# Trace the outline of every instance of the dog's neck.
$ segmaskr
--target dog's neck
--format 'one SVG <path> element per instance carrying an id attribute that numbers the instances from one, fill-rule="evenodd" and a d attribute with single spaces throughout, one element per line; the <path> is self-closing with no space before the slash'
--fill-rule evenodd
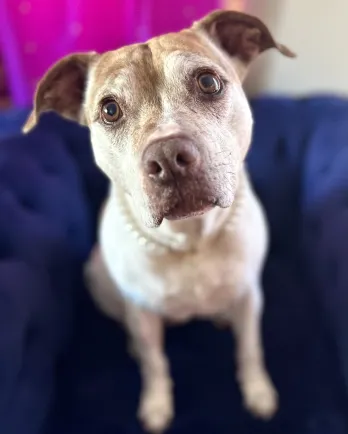
<path id="1" fill-rule="evenodd" d="M 191 250 L 197 250 L 209 240 L 216 236 L 225 225 L 232 227 L 238 217 L 243 202 L 245 186 L 247 181 L 245 171 L 241 170 L 240 181 L 236 193 L 236 197 L 234 202 L 231 207 L 223 209 L 216 207 L 202 215 L 181 220 L 170 221 L 165 219 L 158 228 L 149 228 L 142 224 L 137 217 L 137 213 L 132 201 L 121 192 L 116 192 L 124 223 L 127 228 L 143 247 L 151 247 L 151 250 L 176 250 L 180 251 Z"/>

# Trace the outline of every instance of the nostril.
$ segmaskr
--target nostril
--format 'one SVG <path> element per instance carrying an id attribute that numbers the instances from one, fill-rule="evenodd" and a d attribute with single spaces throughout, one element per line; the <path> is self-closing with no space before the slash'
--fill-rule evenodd
<path id="1" fill-rule="evenodd" d="M 186 167 L 192 164 L 196 161 L 196 157 L 193 153 L 185 152 L 181 152 L 177 154 L 175 160 L 177 166 L 182 167 Z"/>
<path id="2" fill-rule="evenodd" d="M 179 153 L 176 157 L 176 164 L 179 166 L 184 167 L 188 165 L 190 163 L 184 155 Z"/>
<path id="3" fill-rule="evenodd" d="M 147 165 L 148 174 L 151 175 L 158 175 L 162 172 L 162 168 L 160 164 L 158 162 L 154 161 L 149 161 Z"/>

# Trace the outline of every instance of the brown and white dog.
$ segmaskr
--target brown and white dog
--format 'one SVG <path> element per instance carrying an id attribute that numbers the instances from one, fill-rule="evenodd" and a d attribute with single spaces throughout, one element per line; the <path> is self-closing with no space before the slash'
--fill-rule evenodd
<path id="1" fill-rule="evenodd" d="M 246 407 L 255 415 L 265 418 L 271 417 L 277 409 L 277 394 L 265 367 L 260 332 L 262 305 L 261 275 L 268 244 L 268 235 L 263 211 L 250 183 L 243 163 L 251 141 L 252 117 L 242 84 L 252 60 L 267 49 L 274 48 L 286 56 L 293 57 L 293 53 L 284 46 L 276 43 L 266 26 L 258 18 L 234 11 L 215 11 L 181 32 L 156 37 L 145 43 L 128 46 L 105 54 L 89 53 L 75 54 L 65 57 L 51 68 L 38 85 L 33 111 L 24 128 L 26 132 L 36 124 L 42 112 L 52 110 L 88 126 L 96 162 L 111 181 L 110 191 L 100 220 L 99 244 L 92 254 L 87 269 L 89 287 L 96 302 L 106 314 L 122 322 L 128 331 L 135 354 L 139 362 L 143 381 L 139 415 L 148 431 L 162 432 L 169 424 L 173 416 L 172 382 L 164 349 L 163 336 L 165 321 L 180 322 L 196 317 L 208 317 L 228 324 L 236 337 L 238 378 Z"/>

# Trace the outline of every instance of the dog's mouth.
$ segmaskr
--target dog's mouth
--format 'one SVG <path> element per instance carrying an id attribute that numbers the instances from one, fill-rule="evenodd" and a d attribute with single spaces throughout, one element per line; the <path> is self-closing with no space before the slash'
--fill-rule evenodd
<path id="1" fill-rule="evenodd" d="M 164 219 L 171 221 L 187 219 L 204 215 L 216 207 L 226 208 L 232 205 L 234 199 L 235 191 L 234 185 L 230 188 L 222 188 L 221 184 L 213 185 L 202 184 L 198 186 L 197 182 L 187 186 L 190 188 L 182 188 L 186 186 L 179 186 L 175 188 L 164 188 L 157 191 L 153 191 L 149 199 L 148 217 L 150 218 L 148 222 L 151 227 L 158 227 Z"/>
<path id="2" fill-rule="evenodd" d="M 161 225 L 163 220 L 174 221 L 183 220 L 187 219 L 201 216 L 205 214 L 210 211 L 217 206 L 219 206 L 219 201 L 214 199 L 197 200 L 193 202 L 183 201 L 174 201 L 169 205 L 158 208 L 152 207 L 152 211 L 151 211 L 149 216 L 151 220 L 145 220 L 147 221 L 146 225 L 153 228 Z"/>

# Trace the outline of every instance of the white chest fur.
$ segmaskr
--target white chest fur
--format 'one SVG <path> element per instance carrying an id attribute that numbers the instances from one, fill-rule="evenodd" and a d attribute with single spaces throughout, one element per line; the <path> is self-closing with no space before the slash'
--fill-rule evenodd
<path id="1" fill-rule="evenodd" d="M 267 247 L 267 230 L 261 208 L 248 183 L 243 212 L 233 230 L 224 227 L 217 236 L 200 245 L 196 251 L 180 252 L 150 252 L 140 246 L 125 228 L 120 211 L 113 200 L 109 200 L 104 211 L 100 227 L 100 247 L 103 260 L 112 283 L 108 285 L 98 285 L 92 289 L 92 293 L 103 310 L 110 310 L 110 306 L 118 304 L 116 300 L 124 298 L 144 308 L 149 309 L 161 314 L 169 320 L 178 321 L 186 320 L 194 316 L 210 317 L 218 315 L 229 309 L 234 299 L 240 295 L 249 279 L 258 279 L 262 266 Z"/>

